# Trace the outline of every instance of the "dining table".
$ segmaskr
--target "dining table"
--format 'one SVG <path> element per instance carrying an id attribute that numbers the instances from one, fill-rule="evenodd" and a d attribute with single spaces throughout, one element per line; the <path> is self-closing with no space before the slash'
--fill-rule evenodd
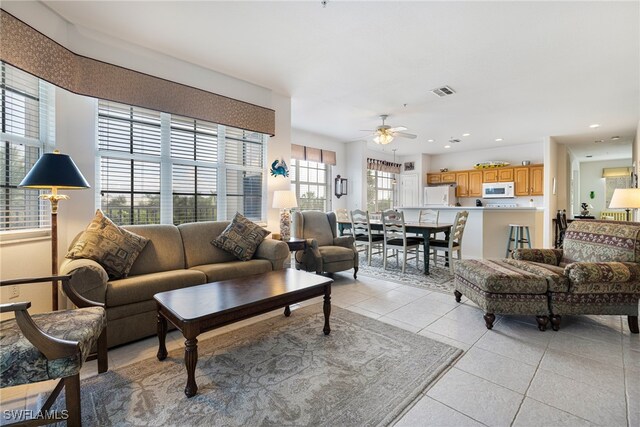
<path id="1" fill-rule="evenodd" d="M 405 231 L 409 233 L 421 234 L 423 238 L 424 262 L 424 274 L 429 276 L 429 240 L 432 233 L 445 233 L 445 240 L 449 239 L 452 223 L 432 222 L 405 222 Z M 351 228 L 351 223 L 346 221 L 338 221 L 337 223 L 339 234 L 343 236 L 344 228 Z M 382 221 L 372 220 L 370 223 L 370 229 L 372 230 L 383 231 L 383 226 Z M 447 261 L 445 265 L 448 266 L 448 252 L 447 255 Z"/>

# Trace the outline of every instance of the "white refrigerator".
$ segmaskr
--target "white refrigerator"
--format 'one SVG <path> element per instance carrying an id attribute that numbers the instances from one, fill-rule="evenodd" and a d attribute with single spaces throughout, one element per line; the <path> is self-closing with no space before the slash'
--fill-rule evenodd
<path id="1" fill-rule="evenodd" d="M 455 193 L 455 185 L 447 185 L 445 186 L 432 186 L 424 188 L 424 206 L 455 206 L 457 199 Z"/>

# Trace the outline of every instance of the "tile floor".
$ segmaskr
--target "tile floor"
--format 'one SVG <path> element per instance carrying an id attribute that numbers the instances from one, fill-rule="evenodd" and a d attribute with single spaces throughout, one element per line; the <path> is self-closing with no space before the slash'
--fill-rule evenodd
<path id="1" fill-rule="evenodd" d="M 617 316 L 580 316 L 563 318 L 561 331 L 538 332 L 534 317 L 514 316 L 499 316 L 492 331 L 485 329 L 481 311 L 464 298 L 461 304 L 455 303 L 454 296 L 410 287 L 362 276 L 355 281 L 348 272 L 334 275 L 332 303 L 336 305 L 462 349 L 466 352 L 450 370 L 446 372 L 398 422 L 399 426 L 573 426 L 583 425 L 640 426 L 640 336 L 629 333 L 625 318 Z M 33 408 L 44 399 L 43 392 L 52 387 L 53 382 L 3 389 L 0 393 L 4 408 Z M 157 339 L 150 338 L 109 351 L 110 368 L 114 369 L 156 355 Z M 282 314 L 280 310 L 204 334 L 203 338 L 244 326 L 270 316 Z M 167 345 L 169 349 L 182 347 L 183 341 L 180 334 L 175 331 L 169 334 Z M 82 377 L 96 375 L 95 362 L 90 362 L 83 369 Z"/>

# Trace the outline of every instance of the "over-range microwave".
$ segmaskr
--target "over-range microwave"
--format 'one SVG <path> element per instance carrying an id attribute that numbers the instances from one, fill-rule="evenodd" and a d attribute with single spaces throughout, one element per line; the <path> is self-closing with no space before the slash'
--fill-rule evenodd
<path id="1" fill-rule="evenodd" d="M 484 183 L 482 187 L 482 198 L 514 198 L 514 182 L 497 182 L 495 183 Z"/>

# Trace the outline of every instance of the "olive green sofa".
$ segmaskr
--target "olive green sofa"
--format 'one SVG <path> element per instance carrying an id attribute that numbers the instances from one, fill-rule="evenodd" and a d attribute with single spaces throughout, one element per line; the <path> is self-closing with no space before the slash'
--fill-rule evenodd
<path id="1" fill-rule="evenodd" d="M 107 314 L 108 347 L 112 347 L 156 334 L 156 304 L 152 296 L 157 293 L 212 282 L 230 279 L 282 269 L 290 254 L 287 243 L 267 238 L 259 245 L 252 259 L 242 262 L 233 255 L 212 245 L 211 241 L 222 233 L 230 221 L 215 221 L 183 224 L 178 226 L 168 225 L 146 225 L 128 226 L 122 227 L 150 240 L 134 263 L 128 277 L 116 280 L 110 280 L 104 268 L 94 261 L 89 259 L 65 260 L 60 268 L 60 274 L 72 274 L 71 283 L 78 292 L 87 299 L 104 303 Z"/>

